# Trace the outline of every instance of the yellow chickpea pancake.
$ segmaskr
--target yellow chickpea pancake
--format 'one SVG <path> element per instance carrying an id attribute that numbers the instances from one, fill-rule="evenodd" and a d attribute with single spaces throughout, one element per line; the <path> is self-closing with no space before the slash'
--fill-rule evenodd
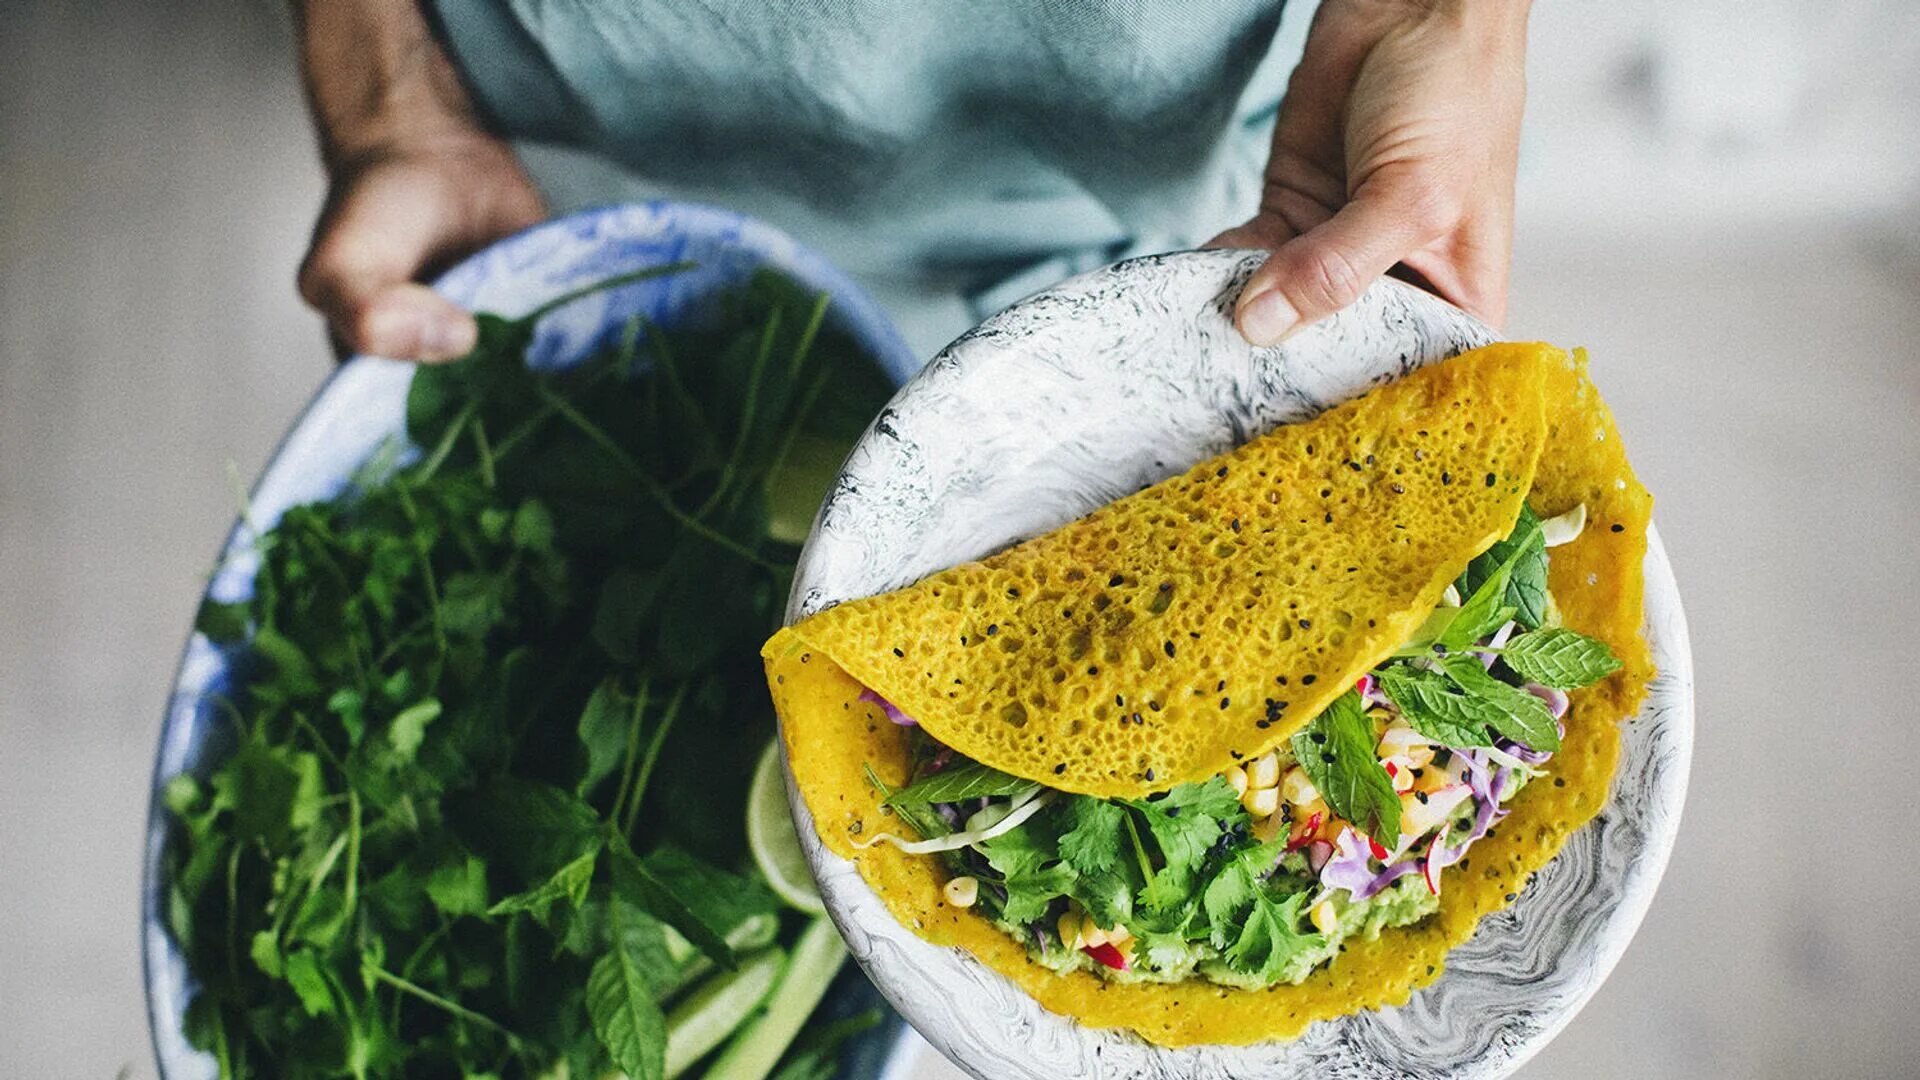
<path id="1" fill-rule="evenodd" d="M 794 776 L 826 847 L 851 861 L 901 922 L 933 942 L 967 949 L 1056 1012 L 1172 1046 L 1293 1038 L 1313 1021 L 1407 1000 L 1486 914 L 1505 905 L 1605 801 L 1617 754 L 1617 725 L 1636 710 L 1652 668 L 1639 626 L 1650 497 L 1633 476 L 1607 408 L 1587 378 L 1585 356 L 1540 344 L 1497 344 L 1433 364 L 1303 423 L 1284 426 L 1050 533 L 887 594 L 845 602 L 779 632 L 762 650 Z"/>

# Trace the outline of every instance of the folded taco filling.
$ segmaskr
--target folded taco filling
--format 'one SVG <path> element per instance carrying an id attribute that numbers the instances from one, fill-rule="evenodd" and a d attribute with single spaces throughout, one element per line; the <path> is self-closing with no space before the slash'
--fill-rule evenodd
<path id="1" fill-rule="evenodd" d="M 963 949 L 1057 1013 L 1173 1046 L 1293 1038 L 1314 1021 L 1408 1000 L 1485 915 L 1506 905 L 1608 798 L 1621 722 L 1634 714 L 1653 666 L 1639 627 L 1650 496 L 1634 477 L 1581 355 L 1538 344 L 1498 344 L 1416 370 L 1298 424 L 1282 426 L 1049 532 L 894 590 L 833 605 L 776 633 L 762 650 L 795 787 L 825 848 L 852 863 L 893 916 L 926 940 Z"/>
<path id="2" fill-rule="evenodd" d="M 1442 868 L 1456 864 L 1508 814 L 1503 805 L 1527 784 L 1551 776 L 1568 694 L 1611 674 L 1621 666 L 1604 643 L 1561 626 L 1546 582 L 1551 547 L 1575 539 L 1585 524 L 1584 505 L 1544 522 L 1525 508 L 1513 532 L 1471 565 L 1404 647 L 1365 675 L 1284 745 L 1229 767 L 1223 774 L 1139 799 L 1107 799 L 1058 791 L 969 760 L 922 732 L 912 718 L 869 689 L 861 695 L 908 731 L 912 781 L 899 790 L 869 779 L 905 828 L 857 840 L 856 848 L 885 842 L 912 854 L 937 854 L 948 867 L 947 903 L 978 908 L 1038 963 L 1057 971 L 1085 969 L 1112 980 L 1178 982 L 1196 977 L 1249 990 L 1298 981 L 1338 954 L 1347 939 L 1414 922 L 1438 909 Z M 1119 708 L 1155 709 L 1155 703 L 1118 701 Z M 1262 704 L 1278 715 L 1283 697 Z"/>

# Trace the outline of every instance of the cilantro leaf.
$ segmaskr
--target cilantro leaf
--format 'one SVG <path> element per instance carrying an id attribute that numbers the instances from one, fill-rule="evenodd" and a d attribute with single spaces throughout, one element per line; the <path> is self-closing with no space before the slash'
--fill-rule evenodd
<path id="1" fill-rule="evenodd" d="M 1274 901 L 1263 893 L 1257 896 L 1237 939 L 1224 955 L 1228 964 L 1236 970 L 1270 983 L 1279 981 L 1301 954 L 1323 947 L 1325 940 L 1319 933 L 1303 933 L 1298 929 L 1308 893 L 1299 892 L 1279 901 Z"/>
<path id="2" fill-rule="evenodd" d="M 1481 703 L 1488 723 L 1499 733 L 1536 751 L 1553 752 L 1560 748 L 1560 736 L 1547 705 L 1537 696 L 1503 682 L 1488 673 L 1477 658 L 1469 656 L 1446 656 L 1437 659 L 1441 669 L 1467 696 Z"/>
<path id="3" fill-rule="evenodd" d="M 1067 799 L 1063 811 L 1071 818 L 1071 828 L 1060 836 L 1059 850 L 1063 859 L 1081 875 L 1097 875 L 1112 870 L 1120 857 L 1125 809 L 1107 800 L 1084 796 Z"/>
<path id="4" fill-rule="evenodd" d="M 1365 715 L 1358 695 L 1349 689 L 1292 737 L 1291 746 L 1299 763 L 1337 815 L 1386 843 L 1398 839 L 1401 804 L 1390 779 L 1376 756 L 1372 722 Z"/>
<path id="5" fill-rule="evenodd" d="M 1243 927 L 1243 915 L 1261 893 L 1263 878 L 1274 869 L 1286 846 L 1284 837 L 1239 850 L 1233 853 L 1205 889 L 1202 898 L 1202 907 L 1208 922 L 1210 940 L 1217 949 L 1226 949 L 1235 939 L 1235 931 Z"/>
<path id="6" fill-rule="evenodd" d="M 1569 690 L 1587 686 L 1618 671 L 1622 665 L 1604 642 L 1568 629 L 1549 628 L 1518 635 L 1508 641 L 1501 651 L 1501 658 L 1512 670 L 1526 680 L 1556 689 Z"/>
<path id="7" fill-rule="evenodd" d="M 993 869 L 1003 875 L 1007 896 L 1003 911 L 1004 917 L 1013 922 L 1031 922 L 1042 917 L 1053 900 L 1065 894 L 1074 882 L 1074 870 L 1060 862 L 1057 841 L 1041 824 L 1046 815 L 1040 815 L 1020 827 L 978 845 Z"/>
<path id="8" fill-rule="evenodd" d="M 977 763 L 970 762 L 945 769 L 893 793 L 886 801 L 889 806 L 918 805 L 959 802 L 977 798 L 1025 794 L 1039 785 Z"/>
<path id="9" fill-rule="evenodd" d="M 1164 911 L 1174 908 L 1189 898 L 1194 877 L 1212 846 L 1226 829 L 1249 820 L 1231 786 L 1220 776 L 1204 782 L 1179 784 L 1160 797 L 1128 801 L 1155 839 L 1164 863 L 1152 876 L 1141 896 L 1148 907 Z"/>
<path id="10" fill-rule="evenodd" d="M 1493 745 L 1491 707 L 1470 696 L 1455 692 L 1452 681 L 1439 673 L 1396 663 L 1375 673 L 1383 691 L 1396 708 L 1405 723 L 1423 736 L 1448 747 L 1467 748 Z"/>

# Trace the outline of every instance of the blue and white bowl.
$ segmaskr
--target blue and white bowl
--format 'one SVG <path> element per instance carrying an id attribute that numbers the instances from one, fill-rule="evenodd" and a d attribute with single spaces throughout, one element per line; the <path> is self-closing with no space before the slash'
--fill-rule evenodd
<path id="1" fill-rule="evenodd" d="M 807 289 L 832 295 L 829 322 L 859 343 L 896 384 L 920 365 L 882 310 L 852 281 L 777 229 L 730 212 L 697 204 L 660 202 L 589 210 L 539 225 L 487 248 L 447 272 L 436 284 L 438 291 L 466 307 L 513 317 L 565 292 L 645 267 L 689 259 L 697 265 L 686 272 L 597 294 L 557 310 L 539 324 L 528 361 L 535 367 L 565 367 L 609 346 L 635 314 L 668 328 L 696 324 L 712 312 L 715 297 L 763 267 L 780 271 Z M 227 538 L 207 595 L 227 603 L 249 597 L 257 564 L 253 543 L 289 507 L 338 494 L 359 464 L 391 437 L 404 435 L 406 397 L 413 364 L 359 355 L 335 371 L 284 440 L 251 492 L 248 516 L 236 523 Z M 195 633 L 189 638 L 167 708 L 154 769 L 142 897 L 142 946 L 151 1030 L 159 1069 L 165 1080 L 195 1080 L 216 1075 L 215 1062 L 188 1044 L 181 1023 L 194 986 L 182 954 L 166 928 L 165 853 L 172 829 L 161 795 L 172 776 L 202 771 L 225 751 L 212 702 L 235 683 L 234 653 Z M 842 1076 L 871 1077 L 895 1069 L 909 1044 L 904 1023 L 889 1013 L 886 1021 L 847 1049 Z M 883 1003 L 871 986 L 850 967 L 830 993 L 822 1014 L 849 1015 Z"/>

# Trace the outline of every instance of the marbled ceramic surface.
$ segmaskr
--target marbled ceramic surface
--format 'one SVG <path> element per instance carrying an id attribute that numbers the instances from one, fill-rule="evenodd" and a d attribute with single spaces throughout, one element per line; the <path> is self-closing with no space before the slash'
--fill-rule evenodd
<path id="1" fill-rule="evenodd" d="M 1252 349 L 1231 328 L 1231 303 L 1259 256 L 1215 250 L 1137 259 L 1078 277 L 1008 309 L 952 344 L 902 389 L 855 449 L 802 557 L 788 616 L 798 618 L 845 599 L 881 592 L 1059 525 L 1278 424 L 1304 419 L 1385 380 L 1492 339 L 1488 329 L 1427 294 L 1389 280 L 1373 287 L 1357 305 L 1271 349 Z M 1050 1011 L 963 951 L 930 945 L 898 924 L 850 863 L 824 850 L 797 798 L 801 834 L 830 911 L 872 979 L 924 1036 L 980 1078 L 1247 1077 L 1497 1077 L 1511 1072 L 1566 1024 L 1604 980 L 1639 924 L 1667 861 L 1685 792 L 1692 737 L 1692 679 L 1685 623 L 1664 549 L 1654 535 L 1647 560 L 1647 632 L 1660 671 L 1641 714 L 1627 726 L 1612 798 L 1509 909 L 1486 920 L 1472 939 L 1450 955 L 1446 973 L 1404 1007 L 1317 1023 L 1300 1040 L 1243 1047 L 1160 1048 L 1122 1032 L 1084 1028 Z"/>
<path id="2" fill-rule="evenodd" d="M 897 382 L 918 365 L 884 313 L 850 280 L 777 229 L 727 211 L 688 203 L 659 202 L 605 207 L 550 221 L 490 246 L 447 272 L 435 288 L 466 307 L 515 317 L 573 289 L 650 266 L 689 260 L 694 266 L 685 272 L 601 292 L 561 308 L 539 322 L 528 356 L 532 367 L 566 367 L 613 343 L 635 314 L 672 329 L 711 317 L 716 297 L 763 267 L 780 271 L 807 289 L 830 293 L 829 321 L 864 346 L 871 358 Z M 291 506 L 337 494 L 357 467 L 390 439 L 404 439 L 406 397 L 414 365 L 373 357 L 355 357 L 334 373 L 284 440 L 250 494 L 247 514 L 230 532 L 208 595 L 230 603 L 250 596 L 256 567 L 253 541 Z M 149 817 L 142 908 L 142 934 L 150 1022 L 160 1074 L 168 1080 L 213 1077 L 217 1063 L 186 1043 L 181 1015 L 192 991 L 191 977 L 164 921 L 166 848 L 172 831 L 159 794 L 173 775 L 205 769 L 225 751 L 215 700 L 243 674 L 234 668 L 239 655 L 196 633 L 187 642 L 160 736 Z M 901 1056 L 903 1026 L 892 1017 L 851 1043 L 842 1057 L 842 1080 L 866 1080 Z M 823 1019 L 852 1015 L 875 1005 L 873 990 L 850 969 L 835 984 L 819 1014 Z"/>

